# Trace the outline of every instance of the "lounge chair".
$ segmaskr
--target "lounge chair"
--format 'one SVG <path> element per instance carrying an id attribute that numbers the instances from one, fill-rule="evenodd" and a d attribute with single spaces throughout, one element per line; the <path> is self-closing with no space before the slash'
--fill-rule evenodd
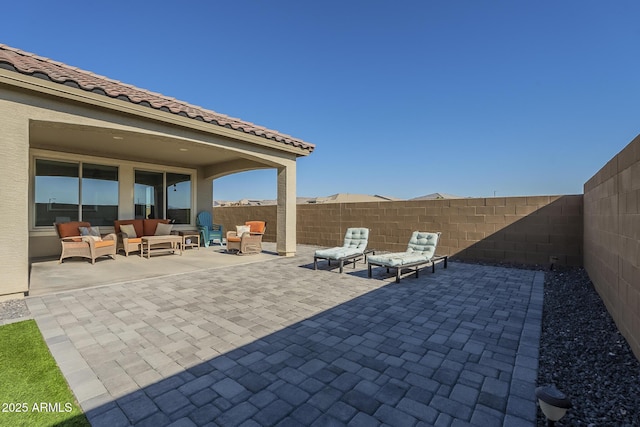
<path id="1" fill-rule="evenodd" d="M 103 256 L 109 256 L 115 260 L 117 239 L 116 234 L 112 233 L 103 236 L 99 234 L 99 229 L 96 227 L 92 228 L 89 222 L 72 221 L 74 222 L 54 223 L 55 228 L 61 243 L 62 250 L 59 263 L 62 263 L 63 259 L 71 257 L 81 257 L 90 259 L 92 264 L 95 264 L 96 258 Z"/>
<path id="2" fill-rule="evenodd" d="M 339 261 L 339 270 L 342 274 L 344 264 L 352 263 L 354 268 L 357 261 L 364 259 L 366 263 L 366 250 L 368 242 L 369 232 L 369 228 L 348 228 L 345 234 L 343 246 L 319 250 L 316 251 L 314 257 L 314 270 L 317 270 L 318 259 L 324 259 L 328 261 L 328 265 L 331 265 L 331 260 Z"/>
<path id="3" fill-rule="evenodd" d="M 372 278 L 372 266 L 386 267 L 388 273 L 391 268 L 396 268 L 396 283 L 400 282 L 401 275 L 404 270 L 415 271 L 417 279 L 420 267 L 432 265 L 432 272 L 435 272 L 435 265 L 437 262 L 444 261 L 444 268 L 447 268 L 447 256 L 439 256 L 435 255 L 437 245 L 441 232 L 433 233 L 416 231 L 413 232 L 408 245 L 407 250 L 403 252 L 374 255 L 368 257 L 368 277 Z"/>
<path id="4" fill-rule="evenodd" d="M 205 247 L 210 247 L 211 242 L 218 243 L 222 246 L 223 244 L 223 229 L 222 225 L 213 223 L 213 219 L 211 213 L 207 211 L 202 211 L 197 215 L 196 224 L 201 236 L 201 241 Z"/>
<path id="5" fill-rule="evenodd" d="M 262 238 L 266 230 L 266 222 L 262 221 L 246 221 L 244 226 L 239 226 L 248 228 L 238 233 L 239 228 L 235 231 L 227 231 L 227 252 L 235 251 L 238 255 L 255 254 L 262 252 Z"/>

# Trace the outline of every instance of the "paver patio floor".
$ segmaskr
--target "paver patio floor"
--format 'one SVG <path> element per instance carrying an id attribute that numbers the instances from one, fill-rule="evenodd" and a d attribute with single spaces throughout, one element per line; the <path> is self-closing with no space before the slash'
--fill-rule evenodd
<path id="1" fill-rule="evenodd" d="M 539 272 L 450 262 L 447 270 L 438 265 L 433 275 L 428 268 L 417 279 L 409 275 L 398 284 L 381 269 L 369 280 L 363 263 L 341 275 L 322 264 L 320 271 L 313 271 L 312 247 L 299 246 L 297 256 L 46 295 L 27 298 L 28 305 L 62 371 L 93 426 L 311 425 L 394 426 L 434 425 L 535 426 L 536 408 L 534 400 L 543 291 L 543 273 Z"/>

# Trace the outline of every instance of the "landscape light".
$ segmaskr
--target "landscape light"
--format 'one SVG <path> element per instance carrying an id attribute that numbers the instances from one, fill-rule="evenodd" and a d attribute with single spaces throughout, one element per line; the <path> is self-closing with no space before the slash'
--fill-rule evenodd
<path id="1" fill-rule="evenodd" d="M 560 420 L 572 406 L 571 402 L 568 397 L 553 385 L 549 386 L 536 387 L 535 393 L 541 409 L 547 420 L 547 426 L 554 426 L 556 421 Z"/>

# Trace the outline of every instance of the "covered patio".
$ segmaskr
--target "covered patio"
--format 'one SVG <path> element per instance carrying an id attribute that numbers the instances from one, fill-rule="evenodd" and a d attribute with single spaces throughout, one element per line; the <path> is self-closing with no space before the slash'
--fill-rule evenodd
<path id="1" fill-rule="evenodd" d="M 0 289 L 0 299 L 15 298 L 28 291 L 30 262 L 60 254 L 60 245 L 53 227 L 53 222 L 88 221 L 104 234 L 113 232 L 113 221 L 120 219 L 168 219 L 174 221 L 174 230 L 190 230 L 195 227 L 197 212 L 213 210 L 213 182 L 216 178 L 249 170 L 269 168 L 277 170 L 277 221 L 276 252 L 283 256 L 294 256 L 296 244 L 296 159 L 311 154 L 314 145 L 282 133 L 117 81 L 4 45 L 0 45 L 0 121 L 3 131 L 0 136 L 6 167 L 0 170 L 0 179 L 5 183 L 2 192 L 6 220 L 0 223 L 0 255 L 6 266 Z"/>
<path id="2" fill-rule="evenodd" d="M 57 259 L 43 259 L 32 262 L 30 270 L 30 281 L 29 296 L 39 296 L 73 290 L 80 290 L 119 283 L 133 283 L 140 280 L 183 274 L 189 274 L 227 267 L 232 269 L 241 265 L 277 259 L 276 243 L 263 243 L 263 253 L 243 257 L 227 253 L 223 247 L 216 245 L 206 248 L 184 250 L 182 256 L 170 253 L 154 255 L 149 259 L 142 257 L 136 252 L 128 256 L 116 255 L 115 261 L 109 257 L 97 258 L 95 265 L 82 258 L 68 258 L 61 265 Z"/>

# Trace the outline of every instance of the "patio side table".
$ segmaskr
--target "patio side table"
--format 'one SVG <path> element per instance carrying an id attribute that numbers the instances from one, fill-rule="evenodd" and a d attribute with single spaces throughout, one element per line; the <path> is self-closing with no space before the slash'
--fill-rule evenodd
<path id="1" fill-rule="evenodd" d="M 199 251 L 200 243 L 200 232 L 197 230 L 179 230 L 175 233 L 182 237 L 182 241 L 181 245 L 183 249 L 196 247 Z"/>

